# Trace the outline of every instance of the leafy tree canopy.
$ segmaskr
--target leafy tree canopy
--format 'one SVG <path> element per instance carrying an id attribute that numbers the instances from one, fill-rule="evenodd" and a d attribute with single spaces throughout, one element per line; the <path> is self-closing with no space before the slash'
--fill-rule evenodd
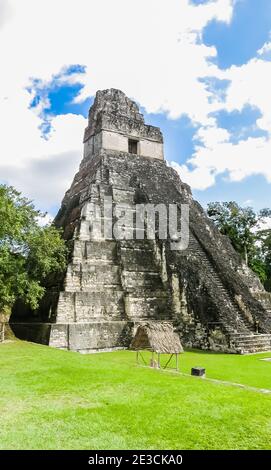
<path id="1" fill-rule="evenodd" d="M 44 293 L 44 280 L 51 274 L 61 272 L 65 269 L 67 258 L 67 249 L 59 231 L 54 225 L 46 225 L 42 227 L 40 223 L 44 214 L 37 210 L 31 202 L 12 187 L 0 184 L 0 310 L 8 306 L 12 306 L 17 298 L 21 298 L 34 309 L 38 307 L 39 302 Z"/>
<path id="2" fill-rule="evenodd" d="M 271 286 L 271 230 L 262 230 L 263 223 L 266 219 L 271 217 L 271 210 L 266 208 L 257 213 L 250 207 L 243 208 L 233 201 L 230 202 L 214 202 L 209 204 L 207 210 L 207 215 L 211 218 L 222 234 L 227 235 L 230 239 L 234 248 L 242 257 L 250 267 L 259 277 L 261 281 L 265 283 L 266 287 Z"/>

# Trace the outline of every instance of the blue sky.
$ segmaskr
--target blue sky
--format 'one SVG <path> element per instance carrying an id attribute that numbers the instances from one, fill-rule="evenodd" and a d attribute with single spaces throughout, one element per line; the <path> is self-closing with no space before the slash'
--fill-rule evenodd
<path id="1" fill-rule="evenodd" d="M 235 6 L 232 20 L 229 25 L 216 21 L 211 21 L 204 30 L 203 35 L 203 40 L 206 45 L 212 45 L 216 47 L 218 54 L 215 60 L 219 67 L 224 69 L 234 65 L 243 65 L 255 56 L 257 52 L 268 39 L 270 35 L 271 13 L 271 4 L 270 0 L 237 0 Z M 207 2 L 196 2 L 199 3 L 209 3 Z"/>
<path id="2" fill-rule="evenodd" d="M 0 31 L 7 46 L 7 63 L 0 81 L 5 117 L 10 113 L 11 119 L 4 119 L 6 144 L 0 141 L 0 153 L 6 156 L 0 165 L 0 178 L 13 184 L 36 201 L 41 208 L 55 214 L 62 196 L 69 185 L 82 156 L 82 137 L 87 115 L 97 89 L 112 87 L 119 88 L 137 101 L 147 123 L 160 127 L 164 135 L 166 160 L 177 164 L 181 178 L 192 186 L 194 196 L 205 206 L 209 201 L 234 199 L 243 205 L 249 204 L 258 209 L 271 205 L 271 110 L 270 84 L 271 80 L 271 0 L 181 0 L 146 2 L 138 0 L 134 15 L 135 24 L 140 24 L 140 34 L 136 36 L 130 32 L 129 19 L 133 0 L 116 0 L 115 6 L 105 0 L 93 0 L 91 6 L 83 0 L 71 1 L 68 6 L 64 1 L 42 0 L 44 20 L 38 27 L 39 8 L 34 0 L 28 0 L 29 6 L 24 9 L 18 0 L 2 0 L 4 22 L 0 26 Z M 55 180 L 49 181 L 46 175 L 60 167 L 63 159 L 67 170 L 61 176 L 55 172 Z M 15 113 L 20 121 L 12 153 L 9 144 L 13 134 Z M 9 59 L 15 53 L 25 57 L 12 71 Z M 59 20 L 65 5 L 65 23 Z M 13 44 L 12 40 L 15 36 L 20 40 Z"/>

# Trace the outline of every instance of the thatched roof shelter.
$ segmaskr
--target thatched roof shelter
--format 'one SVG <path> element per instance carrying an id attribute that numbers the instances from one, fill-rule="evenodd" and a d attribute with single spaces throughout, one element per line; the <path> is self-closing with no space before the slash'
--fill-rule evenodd
<path id="1" fill-rule="evenodd" d="M 130 348 L 137 351 L 142 350 L 148 350 L 160 354 L 178 354 L 184 351 L 180 341 L 179 335 L 175 332 L 173 327 L 171 323 L 161 322 L 150 322 L 138 326 L 136 333 L 131 343 Z"/>

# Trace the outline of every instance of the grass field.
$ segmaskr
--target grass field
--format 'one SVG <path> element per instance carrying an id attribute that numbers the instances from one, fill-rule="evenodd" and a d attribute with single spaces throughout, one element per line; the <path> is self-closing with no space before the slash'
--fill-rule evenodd
<path id="1" fill-rule="evenodd" d="M 43 346 L 18 341 L 0 345 L 0 449 L 236 449 L 271 449 L 271 395 L 197 378 L 135 366 L 135 353 L 128 351 L 88 355 L 56 350 Z M 271 362 L 261 361 L 265 357 L 270 357 L 271 353 L 246 356 L 225 355 L 191 351 L 182 355 L 180 363 L 182 372 L 189 373 L 192 366 L 206 366 L 207 377 L 239 383 L 261 389 L 271 389 Z"/>

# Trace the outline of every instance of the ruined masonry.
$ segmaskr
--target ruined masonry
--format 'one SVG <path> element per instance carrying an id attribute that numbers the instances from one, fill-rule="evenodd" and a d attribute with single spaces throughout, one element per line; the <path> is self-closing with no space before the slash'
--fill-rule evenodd
<path id="1" fill-rule="evenodd" d="M 240 353 L 270 350 L 271 316 L 271 299 L 253 273 L 245 266 L 228 239 L 220 234 L 198 203 L 193 200 L 189 186 L 181 181 L 176 171 L 166 164 L 163 153 L 163 137 L 159 128 L 146 125 L 137 105 L 117 89 L 98 91 L 89 113 L 89 121 L 84 136 L 84 155 L 80 168 L 63 200 L 61 208 L 55 220 L 56 225 L 64 228 L 64 236 L 69 242 L 71 257 L 64 279 L 51 280 L 39 311 L 31 314 L 25 310 L 14 311 L 11 321 L 22 325 L 13 326 L 18 336 L 47 344 L 51 346 L 85 352 L 128 347 L 138 325 L 148 322 L 173 322 L 185 347 L 190 347 Z M 181 251 L 171 251 L 171 240 L 158 240 L 137 239 L 129 240 L 103 239 L 99 231 L 99 221 L 93 208 L 93 203 L 100 208 L 102 225 L 106 220 L 107 215 L 104 210 L 104 200 L 111 197 L 113 204 L 113 218 L 116 223 L 124 211 L 134 213 L 136 204 L 177 204 L 179 212 L 182 204 L 190 204 L 190 239 L 188 249 Z"/>

